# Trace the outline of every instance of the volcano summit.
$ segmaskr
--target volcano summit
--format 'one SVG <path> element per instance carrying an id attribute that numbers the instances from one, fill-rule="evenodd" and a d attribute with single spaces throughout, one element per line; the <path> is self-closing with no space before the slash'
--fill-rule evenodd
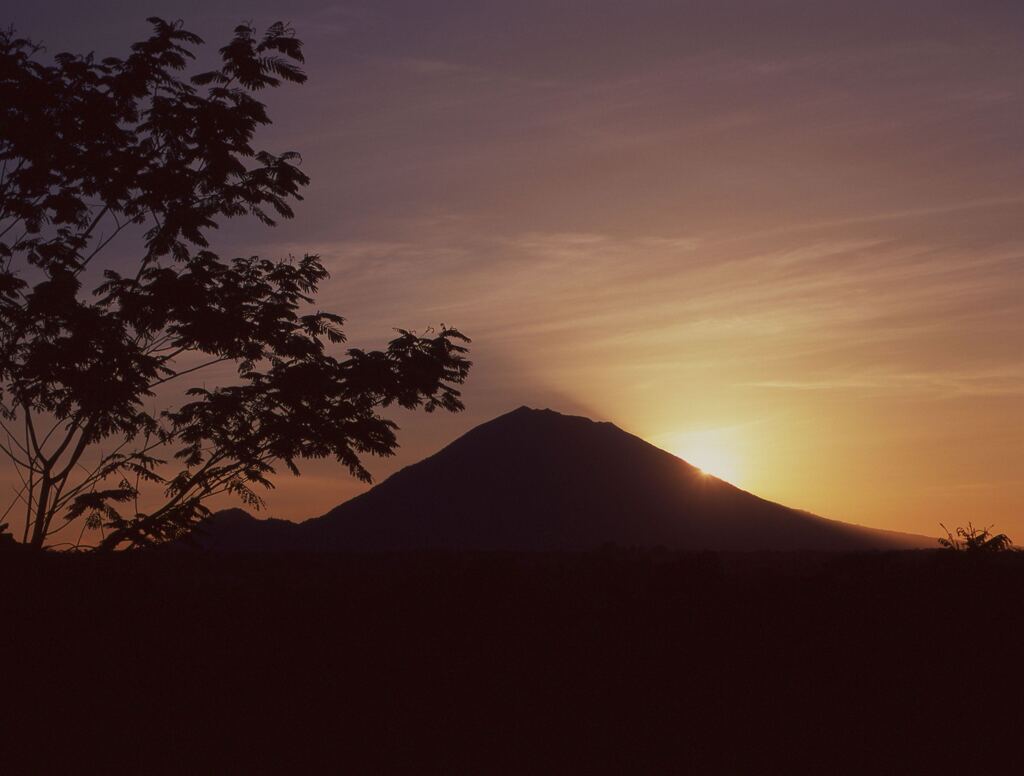
<path id="1" fill-rule="evenodd" d="M 593 549 L 605 545 L 701 550 L 835 550 L 906 549 L 935 546 L 932 539 L 834 521 L 767 501 L 714 477 L 610 423 L 523 407 L 476 427 L 424 461 L 402 469 L 367 492 L 344 503 L 324 515 L 298 524 L 275 520 L 263 522 L 234 509 L 216 516 L 199 542 L 207 548 L 229 550 L 279 550 L 383 551 L 428 549 L 534 551 Z"/>

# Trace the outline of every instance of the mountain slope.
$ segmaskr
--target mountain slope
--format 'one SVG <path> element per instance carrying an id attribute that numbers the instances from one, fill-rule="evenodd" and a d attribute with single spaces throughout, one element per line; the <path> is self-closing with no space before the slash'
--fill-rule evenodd
<path id="1" fill-rule="evenodd" d="M 267 532 L 268 542 L 289 548 L 364 550 L 426 549 L 430 548 L 524 550 L 585 549 L 613 543 L 625 546 L 661 546 L 691 549 L 758 550 L 905 548 L 934 545 L 928 538 L 875 530 L 825 519 L 766 501 L 704 473 L 678 458 L 610 424 L 523 407 L 473 429 L 436 454 L 397 473 L 369 491 L 294 529 Z"/>
<path id="2" fill-rule="evenodd" d="M 239 507 L 217 512 L 190 536 L 191 544 L 206 550 L 230 552 L 266 552 L 303 549 L 302 541 L 298 534 L 299 525 L 290 521 L 277 519 L 258 519 Z M 178 543 L 177 548 L 185 546 Z"/>

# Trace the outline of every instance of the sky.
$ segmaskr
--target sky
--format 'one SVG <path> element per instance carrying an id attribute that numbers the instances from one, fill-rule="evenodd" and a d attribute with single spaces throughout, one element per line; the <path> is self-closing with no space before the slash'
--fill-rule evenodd
<path id="1" fill-rule="evenodd" d="M 298 150 L 312 182 L 294 220 L 272 229 L 235 221 L 218 232 L 212 246 L 223 255 L 319 253 L 333 275 L 319 295 L 320 307 L 346 315 L 351 346 L 380 347 L 397 327 L 456 326 L 473 338 L 473 367 L 461 415 L 399 413 L 400 454 L 369 466 L 378 479 L 433 452 L 479 423 L 524 404 L 607 420 L 749 491 L 786 505 L 865 525 L 937 535 L 945 524 L 994 524 L 1024 544 L 1024 33 L 1024 3 L 998 0 L 867 2 L 451 1 L 297 2 L 127 2 L 43 0 L 6 9 L 18 31 L 57 50 L 119 55 L 148 32 L 145 15 L 180 18 L 215 50 L 239 21 L 290 21 L 305 44 L 309 83 L 266 94 L 274 124 L 259 139 L 270 151 Z M 297 479 L 281 474 L 266 513 L 295 520 L 318 515 L 366 488 L 335 465 L 319 461 Z"/>

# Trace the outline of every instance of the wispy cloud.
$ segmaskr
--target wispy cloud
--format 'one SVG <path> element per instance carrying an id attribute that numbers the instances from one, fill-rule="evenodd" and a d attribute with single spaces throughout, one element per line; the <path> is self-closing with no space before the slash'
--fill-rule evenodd
<path id="1" fill-rule="evenodd" d="M 510 352 L 548 353 L 558 365 L 601 364 L 604 370 L 664 368 L 718 370 L 737 384 L 763 388 L 883 390 L 941 397 L 1009 394 L 1019 389 L 1019 373 L 1006 365 L 1014 355 L 1005 338 L 1024 310 L 1014 285 L 1024 273 L 1024 247 L 998 244 L 967 251 L 894 238 L 845 237 L 801 242 L 798 234 L 779 232 L 772 248 L 761 233 L 721 240 L 683 236 L 617 237 L 596 232 L 531 233 L 502 237 L 479 235 L 474 224 L 455 219 L 436 231 L 422 226 L 416 241 L 338 243 L 322 249 L 339 279 L 326 293 L 354 318 L 382 324 L 413 308 L 419 318 L 458 323 L 488 346 Z M 946 347 L 951 338 L 969 345 L 969 352 Z"/>

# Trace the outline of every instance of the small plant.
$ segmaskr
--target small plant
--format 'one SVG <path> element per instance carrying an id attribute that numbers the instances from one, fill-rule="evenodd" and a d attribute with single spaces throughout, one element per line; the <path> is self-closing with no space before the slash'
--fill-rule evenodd
<path id="1" fill-rule="evenodd" d="M 940 522 L 940 526 L 947 532 L 947 538 L 939 538 L 938 541 L 941 546 L 951 551 L 976 554 L 1001 552 L 1014 550 L 1013 543 L 1005 533 L 995 534 L 991 532 L 992 526 L 985 528 L 977 528 L 969 521 L 966 527 L 956 527 L 955 534 Z"/>
<path id="2" fill-rule="evenodd" d="M 19 546 L 17 541 L 10 531 L 8 523 L 0 523 L 0 551 L 10 549 Z"/>

